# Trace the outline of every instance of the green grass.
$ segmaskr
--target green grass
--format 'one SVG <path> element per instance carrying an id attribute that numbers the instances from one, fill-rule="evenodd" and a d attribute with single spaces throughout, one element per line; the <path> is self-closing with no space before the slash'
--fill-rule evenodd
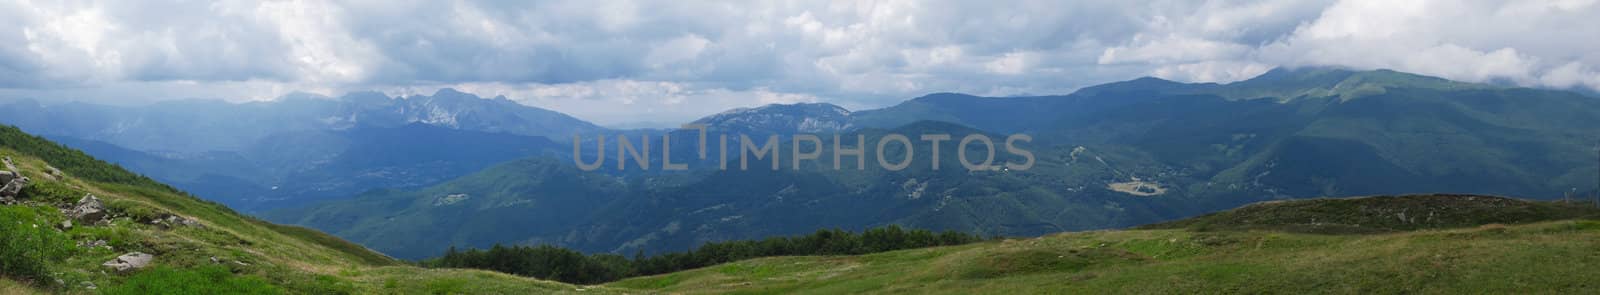
<path id="1" fill-rule="evenodd" d="M 1235 209 L 1171 222 L 1141 226 L 1146 229 L 1185 228 L 1200 231 L 1252 230 L 1272 230 L 1290 232 L 1332 234 L 1358 234 L 1469 227 L 1487 224 L 1514 224 L 1556 220 L 1600 217 L 1600 210 L 1587 204 L 1569 204 L 1487 196 L 1433 194 L 1429 195 L 1416 195 L 1275 201 L 1252 204 Z"/>
<path id="2" fill-rule="evenodd" d="M 616 290 L 608 288 L 578 286 L 534 279 L 487 271 L 459 269 L 424 269 L 406 266 L 389 266 L 348 272 L 343 274 L 363 287 L 356 293 L 365 294 L 569 294 L 573 293 L 590 294 L 615 294 Z"/>
<path id="3" fill-rule="evenodd" d="M 1368 235 L 1324 235 L 1255 231 L 1197 232 L 1182 230 L 1141 230 L 1068 233 L 1033 239 L 1009 240 L 965 246 L 909 250 L 859 256 L 765 258 L 745 261 L 683 272 L 624 280 L 606 286 L 642 292 L 685 293 L 814 293 L 1005 294 L 1084 293 L 1524 293 L 1532 292 L 1581 293 L 1600 286 L 1591 279 L 1600 273 L 1600 254 L 1592 250 L 1600 241 L 1600 221 L 1572 220 L 1509 226 L 1491 225 L 1475 228 Z"/>
<path id="4" fill-rule="evenodd" d="M 1600 210 L 1591 207 L 1484 196 L 1416 195 L 1410 196 L 1304 200 L 1261 203 L 1190 219 L 1142 227 L 1138 230 L 1065 233 L 1045 237 L 854 256 L 787 257 L 749 260 L 670 274 L 629 279 L 606 286 L 644 292 L 685 293 L 909 293 L 913 294 L 1162 293 L 1470 293 L 1582 292 L 1600 286 L 1588 279 L 1600 274 L 1600 254 L 1592 247 L 1600 243 L 1600 221 L 1591 220 Z"/>
<path id="5" fill-rule="evenodd" d="M 265 280 L 255 277 L 232 275 L 227 268 L 219 266 L 210 266 L 191 269 L 158 268 L 144 271 L 130 277 L 122 284 L 105 289 L 102 294 L 265 294 L 284 294 L 283 290 L 269 284 Z"/>
<path id="6" fill-rule="evenodd" d="M 0 278 L 0 295 L 12 295 L 35 294 L 42 294 L 42 293 L 29 287 L 28 285 L 4 278 Z"/>
<path id="7" fill-rule="evenodd" d="M 23 205 L 0 206 L 0 258 L 5 263 L 0 275 L 0 294 L 67 293 L 148 294 L 393 294 L 489 293 L 515 294 L 577 292 L 575 286 L 478 271 L 446 269 L 434 270 L 414 267 L 352 243 L 310 229 L 273 224 L 239 214 L 225 206 L 197 198 L 121 168 L 5 126 L 0 126 L 0 156 L 11 157 L 22 172 L 34 180 L 19 198 Z M 55 226 L 65 218 L 57 209 L 71 206 L 86 193 L 100 198 L 110 212 L 110 225 L 77 224 L 69 230 L 57 231 Z M 156 256 L 150 268 L 118 274 L 99 264 L 136 250 Z M 152 225 L 151 221 L 173 215 L 199 220 L 201 227 Z M 112 249 L 74 245 L 103 239 Z M 65 172 L 59 177 L 46 175 L 52 166 Z M 606 293 L 605 288 L 588 288 L 584 293 Z M 92 291 L 85 287 L 92 284 L 98 287 Z"/>

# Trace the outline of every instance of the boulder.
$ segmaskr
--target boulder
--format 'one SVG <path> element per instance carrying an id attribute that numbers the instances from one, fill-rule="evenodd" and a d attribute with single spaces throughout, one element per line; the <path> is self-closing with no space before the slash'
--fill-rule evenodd
<path id="1" fill-rule="evenodd" d="M 94 241 L 79 242 L 78 245 L 81 248 L 90 248 L 103 247 L 107 249 L 111 249 L 107 241 L 103 240 L 92 240 Z"/>
<path id="2" fill-rule="evenodd" d="M 109 267 L 114 269 L 119 272 L 125 272 L 140 269 L 149 265 L 153 260 L 155 256 L 139 252 L 133 252 L 119 256 L 115 259 L 103 263 L 102 266 Z"/>
<path id="3" fill-rule="evenodd" d="M 17 174 L 13 172 L 5 170 L 0 170 L 0 184 L 8 183 L 12 180 L 18 178 Z"/>
<path id="4" fill-rule="evenodd" d="M 200 226 L 202 225 L 196 220 L 191 218 L 180 216 L 174 215 L 170 215 L 164 219 L 165 223 L 169 226 L 189 226 L 193 227 Z"/>
<path id="5" fill-rule="evenodd" d="M 100 200 L 91 194 L 88 194 L 77 202 L 77 203 L 67 214 L 69 218 L 90 223 L 100 220 L 106 217 L 107 213 L 103 205 Z"/>
<path id="6" fill-rule="evenodd" d="M 48 180 L 53 180 L 51 181 L 59 180 L 64 177 L 63 172 L 56 168 L 52 166 L 46 166 L 46 173 L 40 175 Z"/>
<path id="7" fill-rule="evenodd" d="M 21 190 L 27 186 L 31 181 L 26 177 L 16 177 L 1 185 L 0 186 L 0 199 L 10 200 L 18 196 Z"/>

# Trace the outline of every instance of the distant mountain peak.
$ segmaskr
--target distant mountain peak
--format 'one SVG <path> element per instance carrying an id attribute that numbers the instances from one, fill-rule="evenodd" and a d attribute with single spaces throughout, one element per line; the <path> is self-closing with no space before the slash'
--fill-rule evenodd
<path id="1" fill-rule="evenodd" d="M 819 114 L 832 113 L 840 115 L 848 115 L 852 112 L 844 108 L 833 104 L 821 102 L 815 103 L 770 104 L 761 106 L 748 108 L 736 108 L 713 115 L 712 116 L 758 113 L 812 113 Z"/>
<path id="2" fill-rule="evenodd" d="M 1453 81 L 1437 77 L 1402 72 L 1386 69 L 1361 70 L 1344 67 L 1328 66 L 1296 66 L 1275 68 L 1253 78 L 1223 85 L 1207 92 L 1234 99 L 1274 98 L 1282 100 L 1304 97 L 1325 97 L 1336 96 L 1343 100 L 1384 93 L 1393 88 L 1413 88 L 1446 90 L 1453 89 L 1474 89 L 1497 88 L 1491 85 Z"/>
<path id="3" fill-rule="evenodd" d="M 295 100 L 330 99 L 330 97 L 319 94 L 307 92 L 298 91 L 294 91 L 281 96 L 280 95 L 280 99 L 287 100 Z"/>
<path id="4" fill-rule="evenodd" d="M 842 107 L 828 103 L 796 103 L 792 104 L 772 104 L 751 108 L 738 108 L 702 118 L 693 122 L 709 125 L 719 129 L 740 131 L 789 132 L 829 132 L 847 130 L 853 128 L 852 112 Z"/>
<path id="5" fill-rule="evenodd" d="M 1155 77 L 1145 76 L 1136 79 L 1109 83 L 1086 87 L 1079 90 L 1074 93 L 1080 95 L 1123 94 L 1150 93 L 1166 93 L 1183 91 L 1208 84 L 1191 84 L 1173 81 Z"/>
<path id="6" fill-rule="evenodd" d="M 964 100 L 979 98 L 981 97 L 962 93 L 946 92 L 938 92 L 936 93 L 932 93 L 914 98 L 910 101 L 934 102 L 939 101 Z"/>
<path id="7" fill-rule="evenodd" d="M 445 87 L 437 90 L 432 96 L 437 97 L 451 97 L 468 96 L 478 98 L 478 96 L 471 94 L 459 91 L 453 88 Z"/>

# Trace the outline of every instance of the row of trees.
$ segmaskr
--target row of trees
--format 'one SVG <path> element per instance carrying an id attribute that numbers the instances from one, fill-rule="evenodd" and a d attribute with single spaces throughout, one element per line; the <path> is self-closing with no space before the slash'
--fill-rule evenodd
<path id="1" fill-rule="evenodd" d="M 25 133 L 16 127 L 0 124 L 0 147 L 9 148 L 25 155 L 31 155 L 39 158 L 75 177 L 100 182 L 157 188 L 173 192 L 179 192 L 178 190 L 144 176 L 132 173 L 114 164 L 96 159 L 80 151 L 63 146 L 40 137 Z M 34 176 L 36 181 L 40 177 Z"/>
<path id="2" fill-rule="evenodd" d="M 462 251 L 452 248 L 443 256 L 421 262 L 425 266 L 434 267 L 483 269 L 518 275 L 577 284 L 594 284 L 613 281 L 628 277 L 659 274 L 760 257 L 810 255 L 852 255 L 937 246 L 960 245 L 984 240 L 978 236 L 952 231 L 936 233 L 925 230 L 908 230 L 893 225 L 885 227 L 869 229 L 859 234 L 838 229 L 822 230 L 804 236 L 767 238 L 762 240 L 745 240 L 708 243 L 690 251 L 661 254 L 647 257 L 640 252 L 630 259 L 616 254 L 602 254 L 586 255 L 578 251 L 552 246 L 495 246 L 486 250 L 473 249 Z"/>

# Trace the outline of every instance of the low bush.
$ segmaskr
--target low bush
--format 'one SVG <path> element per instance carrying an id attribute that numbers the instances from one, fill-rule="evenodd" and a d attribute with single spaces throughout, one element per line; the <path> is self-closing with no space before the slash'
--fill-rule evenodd
<path id="1" fill-rule="evenodd" d="M 53 181 L 35 181 L 20 192 L 22 198 L 41 202 L 59 204 L 71 204 L 75 203 L 85 195 L 85 192 L 69 187 L 61 182 Z"/>
<path id="2" fill-rule="evenodd" d="M 632 277 L 673 272 L 752 258 L 801 255 L 853 255 L 929 247 L 959 245 L 983 241 L 979 236 L 951 231 L 937 233 L 925 230 L 907 230 L 893 225 L 856 233 L 837 229 L 821 230 L 811 234 L 792 237 L 776 237 L 759 240 L 744 240 L 711 242 L 689 251 L 646 256 L 639 252 L 631 259 L 613 254 L 598 254 L 586 255 L 578 251 L 552 246 L 506 246 L 496 245 L 486 250 L 471 249 L 462 251 L 452 248 L 442 256 L 420 262 L 423 266 L 434 267 L 483 269 L 518 275 L 577 284 L 596 284 Z"/>
<path id="3" fill-rule="evenodd" d="M 122 200 L 110 200 L 104 204 L 111 212 L 115 212 L 123 214 L 138 222 L 143 223 L 159 219 L 167 215 L 164 211 L 139 202 L 128 200 Z"/>
<path id="4" fill-rule="evenodd" d="M 54 208 L 29 206 L 2 206 L 0 210 L 0 274 L 16 279 L 42 284 L 54 283 L 50 276 L 51 262 L 60 260 L 71 253 L 74 246 L 66 236 L 53 227 L 64 218 Z"/>

